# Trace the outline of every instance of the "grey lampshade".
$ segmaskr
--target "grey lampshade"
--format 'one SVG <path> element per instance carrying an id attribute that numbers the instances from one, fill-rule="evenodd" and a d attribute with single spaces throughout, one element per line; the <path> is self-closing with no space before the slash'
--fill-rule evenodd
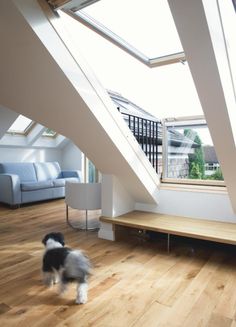
<path id="1" fill-rule="evenodd" d="M 92 210 L 101 209 L 101 183 L 88 183 L 70 182 L 66 182 L 65 189 L 65 200 L 66 204 L 72 208 L 82 210 Z"/>

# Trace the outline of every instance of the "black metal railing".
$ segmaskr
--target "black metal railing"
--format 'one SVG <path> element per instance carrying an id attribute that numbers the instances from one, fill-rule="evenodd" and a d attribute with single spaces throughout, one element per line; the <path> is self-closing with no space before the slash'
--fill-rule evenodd
<path id="1" fill-rule="evenodd" d="M 161 145 L 161 124 L 159 121 L 151 120 L 121 112 L 122 115 L 128 126 L 135 137 L 151 163 L 158 174 L 158 145 Z"/>

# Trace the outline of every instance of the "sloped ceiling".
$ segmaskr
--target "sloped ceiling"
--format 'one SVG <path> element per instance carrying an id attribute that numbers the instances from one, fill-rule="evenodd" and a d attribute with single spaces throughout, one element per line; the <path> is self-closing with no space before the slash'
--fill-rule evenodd
<path id="1" fill-rule="evenodd" d="M 159 180 L 153 168 L 118 112 L 114 111 L 111 100 L 103 88 L 78 54 L 69 52 L 65 45 L 55 31 L 56 27 L 51 25 L 35 0 L 25 1 L 1 0 L 0 5 L 0 37 L 2 48 L 0 60 L 6 64 L 1 69 L 0 79 L 3 86 L 0 90 L 0 101 L 5 107 L 17 110 L 22 114 L 43 125 L 47 126 L 72 140 L 96 166 L 102 173 L 115 174 L 136 201 L 156 204 L 157 201 Z M 12 89 L 14 89 L 14 97 L 12 97 Z"/>

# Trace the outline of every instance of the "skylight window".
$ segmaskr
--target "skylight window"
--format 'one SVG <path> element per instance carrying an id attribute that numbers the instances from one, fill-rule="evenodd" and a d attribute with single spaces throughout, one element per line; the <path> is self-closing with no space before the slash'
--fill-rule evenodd
<path id="1" fill-rule="evenodd" d="M 144 6 L 143 2 L 134 0 L 105 0 L 99 1 L 81 10 L 71 9 L 61 9 L 66 13 L 107 40 L 114 44 L 144 64 L 151 68 L 174 63 L 185 62 L 186 60 L 183 50 L 167 0 L 147 0 Z"/>
<path id="2" fill-rule="evenodd" d="M 19 115 L 18 117 L 8 130 L 7 133 L 15 134 L 19 134 L 26 135 L 29 131 L 32 126 L 33 126 L 34 122 L 30 119 L 22 115 Z"/>
<path id="3" fill-rule="evenodd" d="M 51 129 L 48 128 L 43 132 L 42 136 L 49 137 L 54 137 L 58 134 L 56 132 Z"/>
<path id="4" fill-rule="evenodd" d="M 168 4 L 167 0 L 145 0 L 145 6 L 143 1 L 131 0 L 104 0 L 96 2 L 92 5 L 85 8 L 81 11 L 83 12 L 102 24 L 108 29 L 131 45 L 149 58 L 161 57 L 162 56 L 182 52 L 183 50 Z"/>
<path id="5" fill-rule="evenodd" d="M 120 50 L 116 45 L 95 33 L 89 28 L 81 24 L 70 15 L 60 12 L 60 16 L 66 28 L 72 39 L 78 52 L 84 56 L 102 85 L 106 88 L 118 92 L 128 99 L 159 119 L 170 116 L 178 116 L 201 115 L 203 114 L 202 110 L 189 68 L 187 62 L 185 65 L 181 64 L 167 65 L 154 69 L 150 69 L 145 65 L 143 65 L 125 52 Z M 111 14 L 107 11 L 107 15 Z"/>

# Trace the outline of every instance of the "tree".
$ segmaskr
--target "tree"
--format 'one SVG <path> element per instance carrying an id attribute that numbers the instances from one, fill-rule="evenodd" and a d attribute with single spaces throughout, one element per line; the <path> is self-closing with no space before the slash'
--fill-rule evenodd
<path id="1" fill-rule="evenodd" d="M 191 167 L 190 173 L 189 174 L 189 178 L 194 179 L 202 179 L 202 176 L 199 165 L 197 164 L 199 163 L 192 162 Z"/>
<path id="2" fill-rule="evenodd" d="M 210 179 L 215 180 L 224 180 L 222 172 L 220 168 L 219 168 L 214 172 L 215 173 L 211 175 L 210 178 Z"/>
<path id="3" fill-rule="evenodd" d="M 185 129 L 184 131 L 184 135 L 191 140 L 198 145 L 198 147 L 194 149 L 194 153 L 190 155 L 189 156 L 189 178 L 200 179 L 204 179 L 205 177 L 205 163 L 202 142 L 196 131 L 195 131 L 191 129 Z"/>

